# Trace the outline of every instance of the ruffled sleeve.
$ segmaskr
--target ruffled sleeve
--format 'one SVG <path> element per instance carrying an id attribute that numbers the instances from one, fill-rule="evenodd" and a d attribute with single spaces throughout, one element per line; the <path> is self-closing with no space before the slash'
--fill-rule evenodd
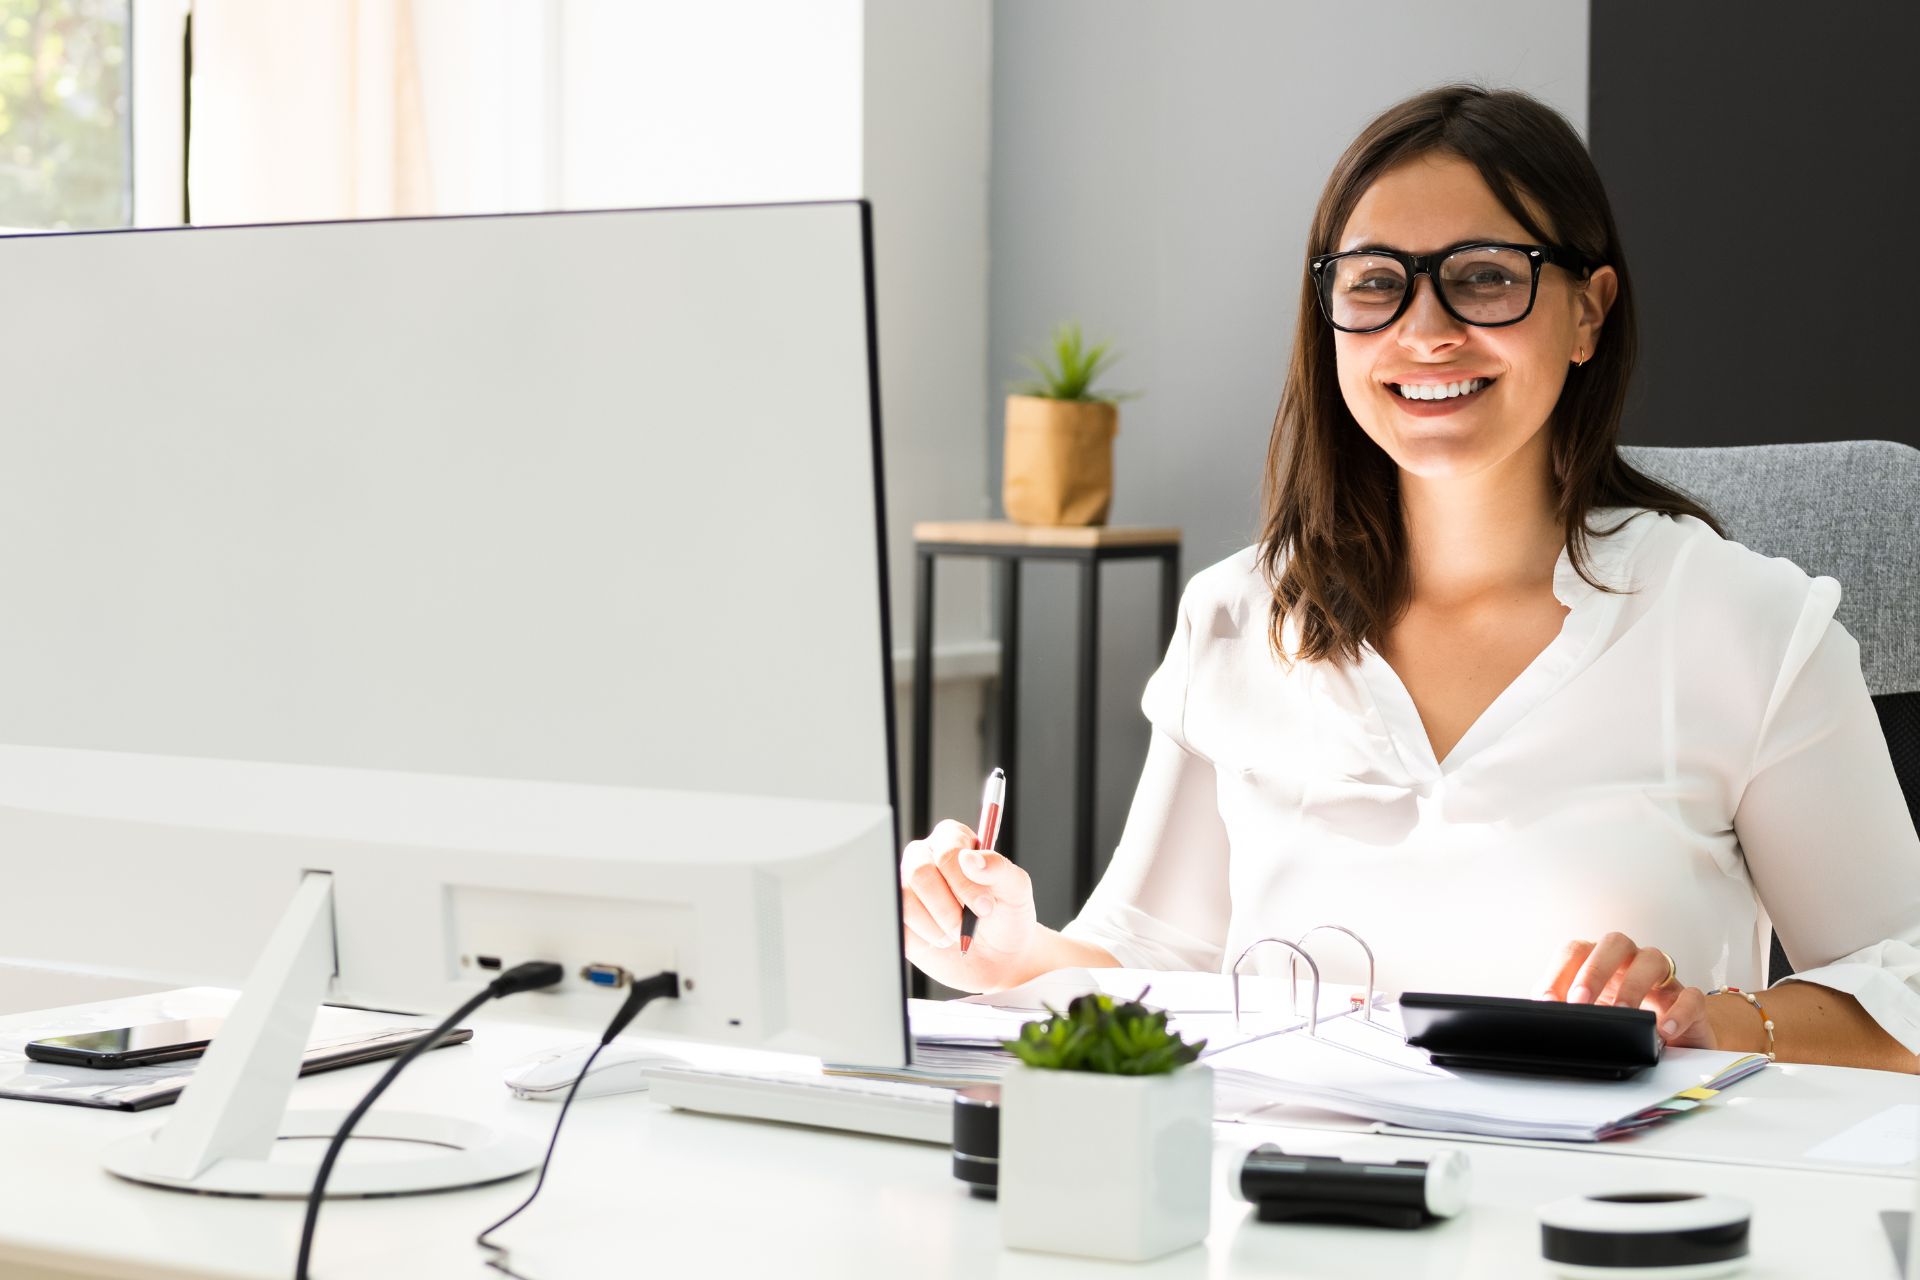
<path id="1" fill-rule="evenodd" d="M 1832 578 L 1812 579 L 1766 711 L 1750 776 L 1733 821 L 1755 885 L 1795 971 L 1789 981 L 1810 982 L 1852 995 L 1871 1017 L 1910 1052 L 1920 1053 L 1920 839 L 1911 820 L 1859 665 L 1858 644 L 1832 616 L 1841 594 Z"/>

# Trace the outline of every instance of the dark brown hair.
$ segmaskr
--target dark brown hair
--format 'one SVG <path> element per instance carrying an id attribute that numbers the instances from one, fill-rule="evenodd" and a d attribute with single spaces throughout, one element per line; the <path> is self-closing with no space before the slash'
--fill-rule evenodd
<path id="1" fill-rule="evenodd" d="M 1524 93 L 1452 83 L 1425 91 L 1390 108 L 1365 127 L 1333 169 L 1315 212 L 1307 254 L 1334 252 L 1337 238 L 1362 195 L 1387 170 L 1423 155 L 1451 153 L 1473 164 L 1499 201 L 1538 243 L 1567 246 L 1618 273 L 1618 290 L 1596 350 L 1586 363 L 1572 368 L 1550 418 L 1552 479 L 1572 565 L 1591 585 L 1608 590 L 1590 571 L 1587 517 L 1597 507 L 1637 507 L 1698 518 L 1720 529 L 1704 506 L 1628 466 L 1616 450 L 1619 423 L 1638 341 L 1630 277 L 1606 193 L 1584 144 L 1564 116 Z M 1361 644 L 1374 640 L 1405 611 L 1410 588 L 1396 464 L 1359 428 L 1339 388 L 1334 342 L 1303 260 L 1299 311 L 1291 363 L 1268 451 L 1260 564 L 1273 586 L 1269 639 L 1282 659 L 1355 661 Z M 1290 654 L 1282 643 L 1283 624 L 1290 615 L 1298 619 L 1299 643 Z"/>

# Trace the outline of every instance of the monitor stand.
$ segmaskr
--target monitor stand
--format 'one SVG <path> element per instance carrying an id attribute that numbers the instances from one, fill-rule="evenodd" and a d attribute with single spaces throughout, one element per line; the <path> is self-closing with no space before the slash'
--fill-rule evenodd
<path id="1" fill-rule="evenodd" d="M 309 871 L 266 946 L 242 993 L 163 1126 L 110 1146 L 103 1159 L 107 1170 L 123 1179 L 173 1190 L 246 1197 L 305 1199 L 310 1192 L 323 1146 L 311 1139 L 331 1139 L 346 1112 L 285 1110 L 318 1008 L 335 968 L 330 873 Z M 501 1181 L 532 1170 L 542 1159 L 539 1142 L 456 1117 L 374 1110 L 361 1119 L 330 1178 L 328 1198 L 398 1195 L 456 1189 Z M 363 1139 L 418 1147 L 418 1158 L 355 1160 L 354 1145 Z"/>

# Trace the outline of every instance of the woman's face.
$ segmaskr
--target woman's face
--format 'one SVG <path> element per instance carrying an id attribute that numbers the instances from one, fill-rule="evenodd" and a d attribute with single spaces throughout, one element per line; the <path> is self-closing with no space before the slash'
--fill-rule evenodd
<path id="1" fill-rule="evenodd" d="M 1559 265 L 1543 265 L 1534 306 L 1524 320 L 1501 327 L 1475 327 L 1455 319 L 1439 304 L 1430 275 L 1417 276 L 1407 310 L 1388 328 L 1371 334 L 1334 333 L 1339 380 L 1347 405 L 1360 426 L 1406 473 L 1433 478 L 1474 475 L 1514 458 L 1532 445 L 1544 466 L 1547 422 L 1575 358 L 1591 358 L 1618 280 L 1610 266 L 1596 269 L 1584 284 Z M 1470 162 L 1451 154 L 1437 153 L 1411 160 L 1383 174 L 1358 201 L 1335 247 L 1337 251 L 1379 245 L 1420 255 L 1474 240 L 1532 244 L 1532 238 L 1507 212 Z M 1395 385 L 1451 383 L 1471 378 L 1493 379 L 1479 390 L 1449 401 L 1409 402 Z"/>

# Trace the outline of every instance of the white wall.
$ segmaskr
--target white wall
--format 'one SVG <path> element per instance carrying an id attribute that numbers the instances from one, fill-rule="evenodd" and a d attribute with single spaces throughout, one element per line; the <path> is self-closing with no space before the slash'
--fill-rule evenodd
<path id="1" fill-rule="evenodd" d="M 910 527 L 921 520 L 984 518 L 991 512 L 986 493 L 987 396 L 985 390 L 988 291 L 987 186 L 990 126 L 991 8 L 974 0 L 867 0 L 865 7 L 864 193 L 872 203 L 895 647 L 903 655 L 912 647 L 914 567 Z M 988 581 L 983 563 L 945 560 L 936 572 L 936 678 L 933 800 L 935 813 L 956 813 L 976 803 L 983 772 L 981 722 L 988 679 L 997 669 L 998 645 L 990 636 Z M 911 794 L 906 752 L 913 722 L 904 663 L 899 686 L 902 810 Z"/>

